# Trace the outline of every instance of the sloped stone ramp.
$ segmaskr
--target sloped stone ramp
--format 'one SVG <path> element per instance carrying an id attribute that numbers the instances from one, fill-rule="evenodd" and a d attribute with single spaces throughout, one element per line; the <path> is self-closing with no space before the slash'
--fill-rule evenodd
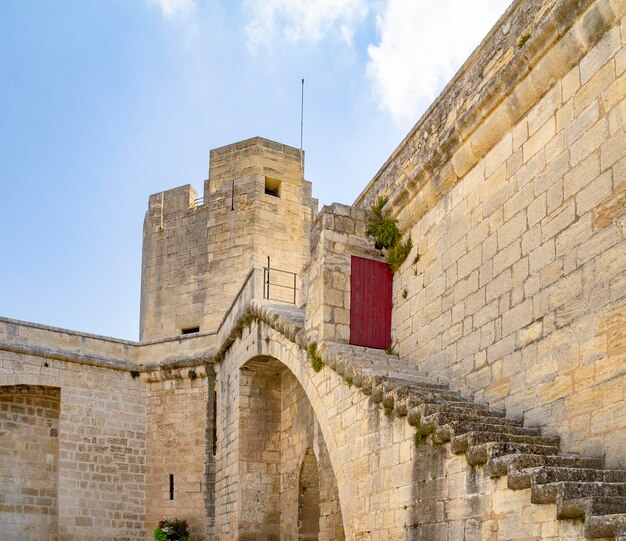
<path id="1" fill-rule="evenodd" d="M 318 351 L 325 365 L 344 378 L 347 384 L 356 386 L 390 414 L 405 418 L 416 430 L 416 438 L 436 444 L 449 444 L 452 454 L 464 454 L 470 466 L 482 466 L 492 478 L 507 476 L 507 485 L 511 490 L 530 489 L 531 502 L 537 504 L 551 503 L 556 505 L 557 519 L 578 519 L 584 522 L 584 533 L 587 538 L 626 541 L 626 470 L 606 470 L 602 459 L 578 457 L 560 452 L 559 438 L 541 435 L 540 428 L 524 427 L 522 420 L 507 418 L 503 411 L 491 411 L 487 405 L 477 403 L 446 385 L 423 376 L 394 355 L 389 355 L 382 351 L 336 343 L 319 344 Z M 249 314 L 260 319 L 305 349 L 308 344 L 304 334 L 304 311 L 291 306 L 255 302 L 250 306 Z"/>

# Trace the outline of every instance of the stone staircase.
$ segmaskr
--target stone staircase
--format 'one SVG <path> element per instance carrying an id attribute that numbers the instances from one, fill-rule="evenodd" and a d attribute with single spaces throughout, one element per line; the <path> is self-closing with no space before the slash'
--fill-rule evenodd
<path id="1" fill-rule="evenodd" d="M 559 437 L 542 436 L 539 428 L 524 427 L 521 420 L 507 418 L 504 412 L 490 410 L 488 406 L 479 404 L 442 384 L 420 375 L 396 356 L 377 350 L 336 343 L 324 343 L 317 349 L 324 363 L 343 377 L 346 382 L 359 388 L 375 402 L 380 403 L 387 413 L 406 418 L 409 424 L 416 427 L 416 439 L 425 441 L 428 437 L 436 444 L 449 443 L 452 453 L 465 455 L 471 466 L 483 465 L 490 477 L 507 476 L 507 486 L 513 490 L 530 488 L 531 502 L 537 504 L 556 503 L 557 518 L 584 520 L 584 533 L 587 538 L 614 538 L 619 541 L 626 541 L 626 470 L 607 470 L 603 468 L 603 459 L 572 456 L 559 452 Z M 303 332 L 303 312 L 297 308 L 257 303 L 250 309 L 253 314 L 304 348 L 307 344 Z"/>

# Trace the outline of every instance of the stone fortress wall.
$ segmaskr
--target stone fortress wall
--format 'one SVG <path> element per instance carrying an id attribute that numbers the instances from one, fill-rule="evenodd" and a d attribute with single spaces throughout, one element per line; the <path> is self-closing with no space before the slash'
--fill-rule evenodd
<path id="1" fill-rule="evenodd" d="M 562 437 L 566 449 L 590 455 L 606 455 L 610 465 L 626 467 L 625 349 L 626 329 L 626 249 L 625 76 L 626 60 L 623 3 L 605 1 L 586 3 L 549 1 L 527 16 L 517 2 L 406 139 L 359 198 L 358 206 L 367 206 L 378 197 L 387 195 L 405 234 L 412 237 L 422 258 L 417 264 L 406 263 L 395 281 L 393 328 L 400 355 L 422 371 L 450 382 L 455 387 Z M 531 36 L 522 47 L 518 46 L 523 35 Z"/>
<path id="2" fill-rule="evenodd" d="M 623 0 L 517 0 L 352 206 L 332 205 L 320 211 L 303 176 L 301 151 L 257 137 L 212 151 L 203 202 L 189 185 L 150 196 L 144 227 L 140 342 L 124 341 L 0 318 L 0 487 L 0 538 L 25 540 L 147 539 L 160 518 L 187 518 L 194 539 L 410 539 L 625 539 L 626 478 L 598 467 L 626 467 L 625 223 L 626 195 L 625 5 Z M 390 198 L 386 208 L 417 246 L 394 278 L 393 335 L 399 357 L 350 347 L 350 255 L 383 260 L 365 234 L 368 207 L 382 196 Z M 564 495 L 567 482 L 545 488 L 508 468 L 510 458 L 551 453 L 547 462 L 585 469 L 589 478 L 610 482 L 582 515 Z M 263 269 L 269 255 L 274 268 L 299 273 L 297 305 L 264 301 Z M 469 425 L 481 417 L 509 432 L 495 443 L 456 433 L 447 419 L 455 410 Z M 316 346 L 324 367 L 313 371 L 307 349 Z M 418 405 L 417 395 L 435 402 Z"/>

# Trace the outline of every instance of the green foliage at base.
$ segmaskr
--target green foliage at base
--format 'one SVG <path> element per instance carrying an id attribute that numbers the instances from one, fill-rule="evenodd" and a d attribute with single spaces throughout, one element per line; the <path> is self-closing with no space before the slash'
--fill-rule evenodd
<path id="1" fill-rule="evenodd" d="M 189 536 L 188 523 L 184 520 L 175 519 L 173 520 L 161 520 L 158 525 L 153 531 L 153 541 L 189 541 Z"/>
<path id="2" fill-rule="evenodd" d="M 324 364 L 317 350 L 317 344 L 313 342 L 313 343 L 309 344 L 307 348 L 307 353 L 312 367 L 315 372 L 320 372 L 324 365 Z"/>

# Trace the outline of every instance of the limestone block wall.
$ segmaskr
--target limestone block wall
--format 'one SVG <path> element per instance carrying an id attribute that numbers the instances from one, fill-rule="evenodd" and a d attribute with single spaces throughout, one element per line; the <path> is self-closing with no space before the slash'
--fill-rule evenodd
<path id="1" fill-rule="evenodd" d="M 367 224 L 367 211 L 335 203 L 322 209 L 311 229 L 311 254 L 309 262 L 302 273 L 306 302 L 305 328 L 314 341 L 331 340 L 341 342 L 348 342 L 350 337 L 350 282 L 351 255 L 380 261 L 384 259 L 383 254 L 374 248 L 373 242 L 366 236 Z"/>
<path id="2" fill-rule="evenodd" d="M 359 200 L 364 207 L 382 193 L 391 194 L 389 207 L 400 219 L 402 229 L 412 237 L 423 258 L 414 266 L 408 260 L 394 279 L 395 300 L 392 326 L 401 356 L 416 367 L 488 402 L 562 437 L 565 450 L 606 457 L 608 466 L 626 465 L 626 411 L 623 406 L 626 378 L 624 339 L 626 315 L 626 198 L 625 6 L 623 2 L 598 0 L 576 4 L 565 1 L 518 3 L 471 58 L 427 116 L 413 130 Z M 447 105 L 451 121 L 435 133 L 442 150 L 436 159 L 430 152 L 425 130 Z M 481 88 L 469 75 L 483 65 L 482 124 L 475 120 L 473 105 L 462 101 Z M 527 30 L 531 33 L 526 52 L 516 41 Z M 432 167 L 427 174 L 421 166 L 428 158 Z"/>
<path id="3" fill-rule="evenodd" d="M 0 487 L 0 528 L 3 538 L 11 539 L 54 541 L 58 530 L 58 490 L 60 393 L 58 388 L 32 385 L 0 386 Z"/>
<path id="4" fill-rule="evenodd" d="M 47 533 L 49 539 L 67 540 L 144 539 L 145 509 L 146 408 L 145 395 L 139 380 L 134 380 L 127 371 L 115 370 L 2 350 L 0 354 L 0 386 L 36 386 L 46 389 L 60 389 L 60 405 L 57 436 L 58 458 L 47 452 L 43 463 L 29 473 L 26 479 L 35 478 L 47 464 L 55 465 L 56 474 L 46 469 L 47 481 L 58 490 L 57 504 L 57 520 L 50 516 Z M 3 491 L 3 510 L 19 504 L 19 498 Z M 40 530 L 25 534 L 23 530 L 17 535 L 6 539 L 44 539 Z M 17 483 L 24 483 L 23 479 L 14 472 L 3 469 L 3 476 L 9 476 Z M 34 410 L 39 423 L 42 418 L 49 420 L 44 411 Z M 1 409 L 0 417 L 5 424 L 9 410 Z"/>
<path id="5" fill-rule="evenodd" d="M 160 520 L 177 518 L 187 520 L 194 540 L 208 540 L 213 531 L 214 462 L 213 449 L 213 399 L 214 377 L 204 377 L 204 372 L 195 369 L 196 379 L 189 378 L 189 370 L 181 370 L 181 377 L 150 382 L 147 386 L 147 421 L 146 492 L 149 496 L 146 500 L 146 531 L 150 532 Z"/>
<path id="6" fill-rule="evenodd" d="M 311 184 L 303 179 L 302 151 L 258 137 L 211 151 L 209 177 L 204 183 L 204 202 L 198 206 L 196 191 L 189 185 L 151 195 L 144 225 L 142 281 L 141 340 L 151 340 L 177 336 L 183 329 L 198 326 L 201 332 L 215 331 L 247 275 L 254 264 L 266 266 L 270 256 L 272 267 L 295 273 L 300 271 L 309 254 L 309 228 L 318 205 L 311 195 Z M 276 287 L 274 292 L 291 298 L 292 292 Z"/>
<path id="7" fill-rule="evenodd" d="M 148 210 L 145 217 L 143 236 L 140 340 L 149 340 L 179 335 L 184 328 L 199 326 L 203 323 L 204 307 L 209 300 L 207 294 L 209 265 L 207 228 L 208 216 L 208 206 L 196 206 L 197 193 L 190 185 L 186 185 L 150 196 Z M 210 329 L 202 327 L 203 331 Z"/>

